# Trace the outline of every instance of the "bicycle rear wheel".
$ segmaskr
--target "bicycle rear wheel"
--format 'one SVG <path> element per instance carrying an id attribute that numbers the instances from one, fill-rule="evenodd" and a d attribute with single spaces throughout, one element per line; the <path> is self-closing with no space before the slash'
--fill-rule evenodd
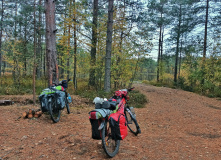
<path id="1" fill-rule="evenodd" d="M 102 129 L 102 144 L 105 152 L 109 157 L 113 157 L 118 153 L 120 144 L 120 140 L 114 140 L 111 135 L 111 128 L 109 122 L 110 121 L 106 121 L 103 128 Z"/>
<path id="2" fill-rule="evenodd" d="M 135 117 L 131 112 L 131 111 L 126 110 L 125 112 L 127 123 L 127 125 L 130 131 L 135 135 L 137 135 L 138 133 L 142 133 L 141 132 L 140 128 Z"/>
<path id="3" fill-rule="evenodd" d="M 50 116 L 51 114 L 51 118 L 54 123 L 57 123 L 60 119 L 61 114 L 61 110 L 58 109 L 55 96 L 51 96 L 48 101 L 48 103 L 49 107 L 48 105 Z"/>

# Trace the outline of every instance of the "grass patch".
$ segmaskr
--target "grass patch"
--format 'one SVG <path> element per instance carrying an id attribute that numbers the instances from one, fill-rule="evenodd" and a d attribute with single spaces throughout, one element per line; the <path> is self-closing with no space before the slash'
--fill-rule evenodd
<path id="1" fill-rule="evenodd" d="M 0 95 L 18 95 L 33 94 L 32 77 L 25 77 L 20 80 L 20 84 L 18 85 L 14 85 L 12 78 L 13 77 L 4 77 L 0 82 Z M 71 94 L 71 95 L 75 94 L 88 99 L 92 103 L 95 97 L 107 98 L 108 99 L 114 95 L 115 90 L 111 90 L 111 92 L 107 93 L 102 90 L 97 90 L 93 88 L 89 88 L 88 85 L 88 79 L 82 79 L 78 80 L 78 89 L 76 90 L 75 91 L 73 81 L 68 82 L 68 88 L 67 92 Z M 138 91 L 136 90 L 135 90 L 131 92 L 130 91 L 129 96 L 130 96 L 129 105 L 134 107 L 135 108 L 142 108 L 148 101 L 146 97 Z M 47 88 L 47 81 L 44 79 L 39 79 L 41 80 L 36 80 L 36 95 L 39 95 L 42 91 L 43 89 Z M 32 99 L 31 101 L 30 99 L 29 103 L 33 103 Z"/>
<path id="2" fill-rule="evenodd" d="M 3 77 L 0 82 L 0 95 L 18 95 L 33 94 L 33 81 L 32 77 L 24 77 L 20 79 L 19 83 L 15 84 L 11 76 L 7 76 L 9 77 Z M 36 80 L 36 85 L 35 90 L 36 88 L 36 93 L 37 95 L 40 94 L 43 89 L 46 88 L 47 84 L 46 80 L 44 79 L 39 79 L 41 80 Z"/>

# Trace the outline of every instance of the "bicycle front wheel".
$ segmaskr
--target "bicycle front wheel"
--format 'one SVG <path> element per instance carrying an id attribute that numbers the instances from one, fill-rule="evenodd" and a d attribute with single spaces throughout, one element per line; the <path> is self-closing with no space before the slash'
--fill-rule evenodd
<path id="1" fill-rule="evenodd" d="M 136 119 L 132 113 L 131 112 L 130 110 L 128 113 L 127 109 L 125 115 L 126 115 L 127 125 L 130 131 L 135 135 L 138 135 L 136 134 L 141 133 L 141 131 Z"/>
<path id="2" fill-rule="evenodd" d="M 113 157 L 118 153 L 120 144 L 120 140 L 116 140 L 112 138 L 111 133 L 111 128 L 109 122 L 110 121 L 106 121 L 103 128 L 102 129 L 102 144 L 105 152 L 109 157 Z"/>
<path id="3" fill-rule="evenodd" d="M 57 99 L 53 96 L 49 98 L 48 104 L 49 106 L 48 105 L 50 116 L 51 114 L 51 118 L 54 123 L 57 123 L 60 119 L 61 114 L 61 110 L 59 110 L 57 106 L 56 100 Z"/>
<path id="4" fill-rule="evenodd" d="M 66 103 L 67 113 L 70 114 L 70 108 L 68 102 L 66 100 Z"/>

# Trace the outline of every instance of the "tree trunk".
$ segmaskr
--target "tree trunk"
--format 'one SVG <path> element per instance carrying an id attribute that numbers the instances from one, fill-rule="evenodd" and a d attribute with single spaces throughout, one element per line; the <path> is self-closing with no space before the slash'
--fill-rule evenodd
<path id="1" fill-rule="evenodd" d="M 74 4 L 74 14 L 75 12 L 74 17 L 74 70 L 73 81 L 75 90 L 77 90 L 77 79 L 76 75 L 77 69 L 77 63 L 76 65 L 77 61 L 77 38 L 76 34 L 77 30 L 77 26 L 76 26 L 77 24 L 76 17 L 75 13 L 76 15 L 76 7 L 75 0 L 73 0 Z"/>
<path id="2" fill-rule="evenodd" d="M 119 53 L 120 53 L 118 57 L 117 58 L 116 64 L 118 67 L 121 62 L 121 57 L 120 57 L 122 53 L 123 47 L 123 40 L 124 36 L 123 38 L 124 32 L 124 28 L 125 24 L 123 20 L 123 23 L 121 27 L 122 27 L 121 30 L 120 36 L 119 49 Z M 119 82 L 120 77 L 122 73 L 122 68 L 118 68 L 118 70 L 116 72 L 116 77 L 114 81 L 114 87 L 115 89 L 118 88 L 120 83 Z M 125 20 L 126 5 L 126 1 L 124 0 L 124 4 L 123 6 L 124 10 L 123 12 L 122 19 Z"/>
<path id="3" fill-rule="evenodd" d="M 178 65 L 178 61 L 179 55 L 178 57 L 179 53 L 179 47 L 180 33 L 181 19 L 181 11 L 182 9 L 180 4 L 180 8 L 179 19 L 178 25 L 177 40 L 176 52 L 175 59 L 175 65 L 174 78 L 174 82 L 177 83 L 177 79 Z"/>
<path id="4" fill-rule="evenodd" d="M 110 92 L 111 86 L 111 60 L 112 44 L 112 40 L 113 24 L 113 4 L 114 0 L 109 0 L 108 13 L 107 31 L 106 50 L 105 67 L 105 77 L 104 88 L 105 92 Z"/>
<path id="5" fill-rule="evenodd" d="M 2 6 L 1 10 L 2 8 L 1 15 L 1 20 L 0 29 L 1 27 L 0 36 L 0 76 L 1 78 L 2 66 L 1 68 L 2 64 L 2 38 L 3 26 L 3 22 L 4 10 L 3 6 L 4 8 L 4 0 L 2 0 Z"/>
<path id="6" fill-rule="evenodd" d="M 160 27 L 159 40 L 158 53 L 157 67 L 157 82 L 159 82 L 160 76 L 159 78 L 160 68 L 161 54 L 160 55 L 161 51 L 161 39 L 162 25 Z M 161 16 L 162 18 L 162 14 L 161 12 Z"/>
<path id="7" fill-rule="evenodd" d="M 97 27 L 98 11 L 98 0 L 94 0 L 93 16 L 92 34 L 92 40 L 91 55 L 91 59 L 90 66 L 91 64 L 89 79 L 89 86 L 95 86 L 95 72 L 96 56 L 96 52 L 97 36 Z"/>
<path id="8" fill-rule="evenodd" d="M 12 72 L 14 84 L 17 85 L 16 70 L 18 68 L 17 63 L 17 59 L 15 54 L 13 51 L 13 71 Z M 14 28 L 15 26 L 14 31 L 14 35 L 15 41 L 14 45 L 16 45 L 17 37 L 17 18 L 16 20 L 17 16 L 17 2 L 18 4 L 17 0 L 16 0 L 15 5 L 15 19 Z"/>
<path id="9" fill-rule="evenodd" d="M 33 68 L 33 103 L 35 106 L 36 102 L 35 87 L 35 83 L 36 71 L 36 12 L 35 14 L 36 10 L 36 0 L 34 0 L 34 52 L 33 63 L 34 61 Z"/>
<path id="10" fill-rule="evenodd" d="M 46 0 L 45 3 L 45 8 L 46 26 L 46 50 L 47 64 L 48 80 L 48 84 L 50 87 L 53 83 L 58 84 L 58 66 L 57 62 L 56 43 L 56 33 L 55 14 L 55 1 L 53 0 Z"/>
<path id="11" fill-rule="evenodd" d="M 41 50 L 42 52 L 41 39 L 41 26 L 42 28 L 41 23 L 42 25 L 41 9 L 39 9 L 39 16 L 38 33 L 37 31 L 38 35 L 38 40 L 37 44 L 38 44 L 37 48 L 38 48 L 36 52 L 38 61 L 37 66 L 37 70 L 36 68 L 37 74 L 37 79 L 41 79 L 40 78 L 42 75 L 42 54 Z M 39 0 L 39 8 L 41 7 L 42 3 L 42 2 L 43 1 Z"/>
<path id="12" fill-rule="evenodd" d="M 181 39 L 181 46 L 180 50 L 179 63 L 179 69 L 178 78 L 180 78 L 181 67 L 182 53 L 182 47 L 183 41 Z"/>
<path id="13" fill-rule="evenodd" d="M 159 79 L 162 83 L 163 79 L 163 44 L 164 30 L 164 26 L 162 25 L 161 33 L 161 37 L 160 50 L 160 74 L 159 72 L 160 76 Z"/>
<path id="14" fill-rule="evenodd" d="M 25 56 L 29 55 L 26 53 L 28 52 L 27 49 L 27 41 L 28 43 L 27 38 L 27 23 L 25 23 L 25 27 L 24 30 L 25 28 L 24 39 L 24 55 L 25 53 L 24 60 L 24 71 L 23 75 L 26 76 L 27 74 L 27 57 Z M 27 21 L 27 17 L 25 17 L 26 22 Z"/>
<path id="15" fill-rule="evenodd" d="M 203 52 L 202 67 L 202 76 L 201 85 L 203 86 L 204 85 L 204 81 L 206 80 L 204 80 L 205 72 L 205 61 L 206 57 L 207 43 L 207 33 L 208 19 L 208 14 L 209 4 L 209 0 L 207 0 L 206 13 L 205 27 L 204 40 L 204 47 Z"/>
<path id="16" fill-rule="evenodd" d="M 71 48 L 70 44 L 71 34 L 71 24 L 69 21 L 68 26 L 68 44 L 67 53 L 68 51 L 67 55 L 68 53 L 67 58 L 67 81 L 69 79 L 70 75 L 70 54 Z M 71 17 L 72 13 L 72 1 L 70 1 L 69 4 L 69 6 L 68 10 L 69 8 L 69 12 L 68 16 Z"/>
<path id="17" fill-rule="evenodd" d="M 70 75 L 70 49 L 71 51 L 70 46 L 71 48 L 70 43 L 70 36 L 71 32 L 70 34 L 71 27 L 69 23 L 68 25 L 68 44 L 67 53 L 68 51 L 67 55 L 68 53 L 67 58 L 67 81 L 69 79 Z"/>

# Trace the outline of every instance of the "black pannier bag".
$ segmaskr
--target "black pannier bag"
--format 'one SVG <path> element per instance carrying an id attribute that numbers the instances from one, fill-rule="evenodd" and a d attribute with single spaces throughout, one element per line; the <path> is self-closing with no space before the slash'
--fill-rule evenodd
<path id="1" fill-rule="evenodd" d="M 56 91 L 55 93 L 56 97 L 55 95 L 57 102 L 57 107 L 61 110 L 65 108 L 65 104 L 66 96 L 65 92 L 60 91 Z"/>
<path id="2" fill-rule="evenodd" d="M 102 138 L 101 134 L 101 130 L 98 130 L 99 127 L 101 123 L 101 120 L 99 119 L 90 119 L 90 121 L 92 129 L 92 138 L 97 140 L 101 140 L 101 136 Z"/>
<path id="3" fill-rule="evenodd" d="M 92 111 L 88 114 L 90 114 L 90 117 L 89 117 L 91 125 L 92 131 L 92 138 L 95 139 L 100 140 L 101 138 L 101 130 L 98 130 L 99 127 L 101 123 L 101 119 L 97 119 L 96 115 L 96 111 Z"/>
<path id="4" fill-rule="evenodd" d="M 41 104 L 41 108 L 42 112 L 48 112 L 48 95 L 47 94 L 43 94 L 39 96 L 40 104 Z"/>

